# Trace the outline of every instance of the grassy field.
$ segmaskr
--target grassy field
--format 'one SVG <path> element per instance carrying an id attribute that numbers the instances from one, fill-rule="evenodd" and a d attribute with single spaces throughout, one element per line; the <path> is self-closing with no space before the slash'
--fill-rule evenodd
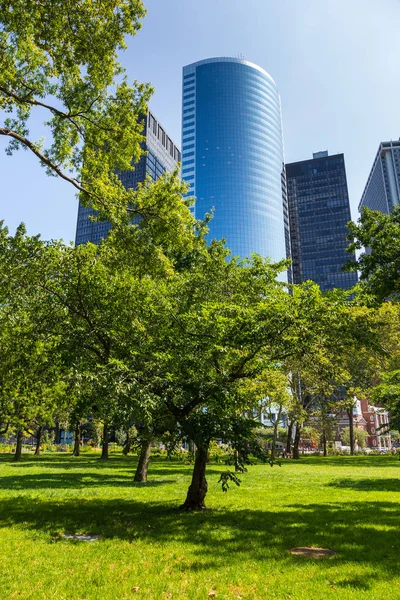
<path id="1" fill-rule="evenodd" d="M 115 456 L 107 463 L 100 462 L 97 456 L 87 454 L 79 458 L 58 454 L 50 454 L 37 459 L 25 456 L 21 464 L 11 464 L 9 455 L 0 456 L 0 600 L 28 599 L 39 600 L 205 599 L 281 599 L 304 600 L 347 599 L 400 600 L 400 462 L 398 458 L 382 456 L 362 457 L 303 458 L 300 462 L 286 461 L 281 467 L 253 466 L 243 475 L 241 487 L 222 494 L 217 483 L 220 466 L 211 464 L 209 470 L 208 511 L 192 514 L 178 512 L 177 507 L 183 500 L 190 478 L 190 466 L 162 458 L 152 459 L 148 484 L 132 484 L 136 458 Z M 288 550 L 299 545 L 331 548 L 337 555 L 321 560 L 291 556 Z M 103 535 L 100 540 L 86 543 L 61 539 L 63 533 L 90 533 Z"/>

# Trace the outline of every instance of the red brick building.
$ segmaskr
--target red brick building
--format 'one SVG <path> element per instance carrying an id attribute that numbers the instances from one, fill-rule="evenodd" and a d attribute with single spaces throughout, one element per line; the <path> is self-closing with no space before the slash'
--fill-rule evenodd
<path id="1" fill-rule="evenodd" d="M 353 416 L 354 428 L 358 428 L 368 432 L 368 436 L 366 439 L 366 446 L 371 449 L 382 450 L 382 449 L 391 448 L 391 441 L 389 427 L 388 429 L 389 417 L 388 412 L 383 408 L 370 405 L 367 399 L 361 400 L 356 399 L 355 406 L 353 410 Z M 340 431 L 349 426 L 349 418 L 346 411 L 342 411 L 336 415 L 337 421 L 337 429 L 338 437 L 340 437 Z"/>

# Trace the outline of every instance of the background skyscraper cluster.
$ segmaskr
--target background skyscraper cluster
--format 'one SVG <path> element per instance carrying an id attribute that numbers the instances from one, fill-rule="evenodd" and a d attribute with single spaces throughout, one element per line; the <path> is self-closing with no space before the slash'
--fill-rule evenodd
<path id="1" fill-rule="evenodd" d="M 296 284 L 311 279 L 320 285 L 323 291 L 339 287 L 348 290 L 357 283 L 357 274 L 344 272 L 343 265 L 352 257 L 347 252 L 347 224 L 351 219 L 344 154 L 328 155 L 327 151 L 315 153 L 312 158 L 285 165 L 280 97 L 274 79 L 262 68 L 241 58 L 220 57 L 202 60 L 183 67 L 182 104 L 182 154 L 151 112 L 143 117 L 144 154 L 133 171 L 119 174 L 121 181 L 128 188 L 134 188 L 149 175 L 154 181 L 165 171 L 172 172 L 178 163 L 182 164 L 181 176 L 189 186 L 188 195 L 196 197 L 192 212 L 200 219 L 212 211 L 209 238 L 225 239 L 233 255 L 244 258 L 256 253 L 275 261 L 291 256 L 293 266 L 286 276 Z M 380 146 L 359 206 L 360 210 L 365 206 L 389 214 L 400 198 L 400 142 L 383 142 Z M 99 243 L 108 233 L 110 223 L 93 221 L 94 211 L 79 205 L 76 244 L 88 242 Z"/>

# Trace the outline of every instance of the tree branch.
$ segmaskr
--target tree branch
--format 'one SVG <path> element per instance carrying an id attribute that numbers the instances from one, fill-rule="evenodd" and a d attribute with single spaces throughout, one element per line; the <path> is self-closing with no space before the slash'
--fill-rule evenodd
<path id="1" fill-rule="evenodd" d="M 103 201 L 98 196 L 81 185 L 79 181 L 66 175 L 59 167 L 38 150 L 32 142 L 25 137 L 8 128 L 2 127 L 0 130 L 0 135 L 11 137 L 15 139 L 31 150 L 41 161 L 63 179 L 70 183 L 79 191 L 89 195 L 89 196 L 96 197 L 101 202 Z"/>
<path id="2" fill-rule="evenodd" d="M 40 107 L 45 108 L 61 118 L 70 121 L 74 125 L 81 135 L 84 138 L 84 133 L 81 127 L 76 122 L 73 117 L 80 116 L 84 116 L 79 113 L 73 114 L 69 114 L 62 111 L 50 105 L 44 103 L 40 101 L 26 97 L 22 97 L 10 90 L 0 85 L 0 92 L 13 99 L 20 104 L 28 104 L 32 106 L 36 106 Z"/>

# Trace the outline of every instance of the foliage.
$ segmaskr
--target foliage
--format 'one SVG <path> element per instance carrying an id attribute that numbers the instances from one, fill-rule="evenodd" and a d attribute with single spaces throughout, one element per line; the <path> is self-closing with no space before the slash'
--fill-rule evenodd
<path id="1" fill-rule="evenodd" d="M 400 370 L 388 371 L 382 375 L 381 382 L 372 390 L 372 398 L 375 403 L 378 403 L 386 407 L 390 412 L 390 427 L 400 427 Z"/>
<path id="2" fill-rule="evenodd" d="M 91 205 L 113 221 L 125 218 L 133 193 L 124 189 L 114 171 L 131 169 L 142 153 L 141 147 L 143 126 L 141 118 L 147 111 L 147 102 L 152 91 L 149 85 L 136 83 L 129 85 L 117 54 L 126 47 L 126 37 L 137 34 L 146 11 L 141 0 L 114 0 L 110 2 L 35 0 L 3 0 L 0 10 L 0 108 L 7 117 L 0 127 L 0 134 L 10 138 L 9 153 L 21 147 L 34 153 L 49 173 L 66 179 L 79 191 L 81 200 Z M 29 130 L 30 118 L 34 112 L 44 115 L 43 136 L 39 141 L 32 138 Z"/>
<path id="3" fill-rule="evenodd" d="M 310 425 L 306 425 L 306 426 L 302 428 L 302 439 L 305 440 L 310 440 L 313 445 L 318 446 L 318 445 L 320 441 L 320 433 L 316 427 Z"/>
<path id="4" fill-rule="evenodd" d="M 349 252 L 366 249 L 355 263 L 351 263 L 348 268 L 361 271 L 362 290 L 366 293 L 366 300 L 373 301 L 380 303 L 389 298 L 395 301 L 400 300 L 400 207 L 396 206 L 390 215 L 364 208 L 357 224 L 350 222 L 348 226 L 350 231 L 349 237 L 352 241 L 348 248 Z"/>
<path id="5" fill-rule="evenodd" d="M 385 354 L 374 309 L 361 306 L 348 297 L 348 292 L 344 290 L 336 290 L 323 294 L 317 285 L 308 282 L 300 286 L 293 286 L 293 298 L 302 328 L 298 347 L 301 351 L 288 356 L 283 364 L 291 389 L 292 401 L 288 415 L 291 421 L 296 423 L 296 434 L 294 446 L 294 453 L 297 458 L 302 425 L 316 417 L 325 422 L 321 433 L 326 435 L 330 413 L 352 406 L 354 396 L 365 392 L 371 386 L 381 367 L 380 360 Z"/>
<path id="6" fill-rule="evenodd" d="M 366 440 L 368 437 L 368 432 L 360 428 L 356 427 L 354 429 L 354 439 L 357 444 L 359 448 L 365 448 L 366 444 Z M 350 445 L 350 430 L 348 426 L 341 431 L 341 439 L 344 445 Z"/>
<path id="7" fill-rule="evenodd" d="M 239 487 L 241 483 L 241 481 L 238 476 L 233 472 L 228 470 L 222 472 L 218 481 L 221 485 L 222 490 L 223 492 L 227 492 L 228 491 L 230 486 L 229 485 L 230 482 L 235 484 L 235 485 Z"/>
<path id="8" fill-rule="evenodd" d="M 217 463 L 226 462 L 227 458 L 231 455 L 228 447 L 217 442 L 217 441 L 213 440 L 210 444 L 209 449 L 209 460 Z"/>

